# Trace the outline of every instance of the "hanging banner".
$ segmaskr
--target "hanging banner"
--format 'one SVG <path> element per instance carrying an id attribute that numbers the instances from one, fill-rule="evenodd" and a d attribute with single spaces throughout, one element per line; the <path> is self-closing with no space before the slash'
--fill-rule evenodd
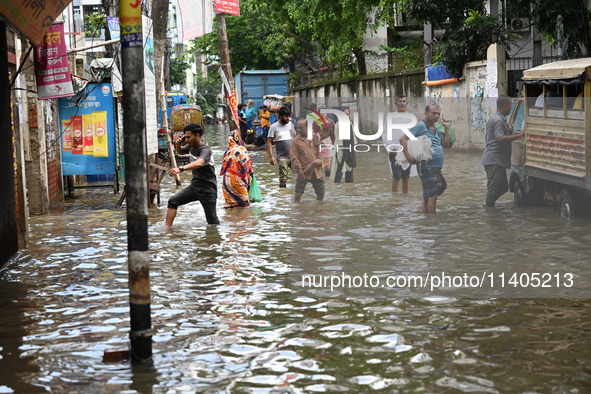
<path id="1" fill-rule="evenodd" d="M 152 23 L 152 19 L 142 15 L 142 22 L 144 27 L 143 32 L 144 68 L 145 114 L 145 122 L 147 150 L 148 154 L 158 153 L 158 109 L 156 97 L 156 83 L 154 69 L 154 45 Z"/>
<path id="2" fill-rule="evenodd" d="M 84 90 L 75 96 L 58 99 L 60 122 L 62 126 L 62 167 L 63 175 L 89 175 L 116 174 L 115 125 L 115 101 L 112 95 L 111 84 L 95 84 L 89 83 Z M 70 145 L 66 137 L 70 132 L 73 136 Z"/>
<path id="3" fill-rule="evenodd" d="M 239 0 L 214 0 L 214 5 L 215 9 L 214 9 L 216 13 L 223 13 L 238 16 L 240 16 Z"/>
<path id="4" fill-rule="evenodd" d="M 213 26 L 213 9 L 212 0 L 179 0 L 178 3 L 180 10 L 178 14 L 181 19 L 182 29 L 179 33 L 179 41 L 184 42 L 203 35 L 212 32 Z"/>
<path id="5" fill-rule="evenodd" d="M 44 35 L 53 22 L 71 2 L 67 0 L 24 0 L 20 1 L 6 0 L 0 0 L 0 14 L 13 26 L 30 40 L 35 45 L 41 44 Z"/>
<path id="6" fill-rule="evenodd" d="M 34 52 L 36 80 L 37 84 L 38 99 L 48 99 L 71 96 L 75 94 L 74 93 L 67 54 L 66 42 L 64 32 L 64 23 L 60 21 L 52 24 L 49 28 L 44 36 L 41 44 L 35 48 Z"/>
<path id="7" fill-rule="evenodd" d="M 239 123 L 237 107 L 238 103 L 236 92 L 232 90 L 233 91 L 229 91 L 228 96 L 228 102 L 230 106 L 234 120 L 237 126 Z"/>

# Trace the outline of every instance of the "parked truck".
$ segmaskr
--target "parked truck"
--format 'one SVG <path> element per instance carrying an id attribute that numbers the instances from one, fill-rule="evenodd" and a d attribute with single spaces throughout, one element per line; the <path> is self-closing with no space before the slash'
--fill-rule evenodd
<path id="1" fill-rule="evenodd" d="M 546 64 L 524 71 L 523 75 L 524 87 L 524 119 L 525 137 L 521 140 L 513 142 L 512 165 L 509 174 L 510 189 L 514 194 L 515 203 L 519 206 L 535 205 L 548 200 L 556 203 L 558 215 L 565 217 L 579 216 L 585 213 L 591 193 L 591 104 L 591 58 L 582 58 Z"/>
<path id="2" fill-rule="evenodd" d="M 239 103 L 247 103 L 249 99 L 253 99 L 257 110 L 263 103 L 263 96 L 270 95 L 274 95 L 289 96 L 289 73 L 284 70 L 245 70 L 238 73 L 235 77 L 237 95 Z"/>

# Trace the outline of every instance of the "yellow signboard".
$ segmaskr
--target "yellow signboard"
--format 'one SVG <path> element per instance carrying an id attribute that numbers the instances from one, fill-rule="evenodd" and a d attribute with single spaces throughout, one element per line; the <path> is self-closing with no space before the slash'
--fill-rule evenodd
<path id="1" fill-rule="evenodd" d="M 24 0 L 20 1 L 8 0 L 0 0 L 0 14 L 13 26 L 24 35 L 36 46 L 40 44 L 45 34 L 49 27 L 57 17 L 71 2 L 71 0 Z"/>

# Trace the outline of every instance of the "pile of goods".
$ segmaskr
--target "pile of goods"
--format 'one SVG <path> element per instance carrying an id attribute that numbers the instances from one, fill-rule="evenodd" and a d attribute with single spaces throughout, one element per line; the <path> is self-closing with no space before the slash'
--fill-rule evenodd
<path id="1" fill-rule="evenodd" d="M 170 124 L 173 130 L 178 131 L 182 131 L 187 124 L 193 123 L 197 123 L 203 126 L 203 119 L 201 110 L 198 105 L 190 104 L 179 104 L 172 109 Z"/>
<path id="2" fill-rule="evenodd" d="M 269 111 L 273 112 L 277 112 L 281 107 L 284 103 L 286 97 L 280 95 L 274 94 L 273 95 L 269 95 L 263 96 L 264 101 L 262 105 L 266 105 Z"/>

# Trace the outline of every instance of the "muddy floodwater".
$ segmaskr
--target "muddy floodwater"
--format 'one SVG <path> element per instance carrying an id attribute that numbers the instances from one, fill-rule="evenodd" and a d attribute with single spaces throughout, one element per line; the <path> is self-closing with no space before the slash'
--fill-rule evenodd
<path id="1" fill-rule="evenodd" d="M 571 289 L 560 297 L 530 296 L 526 289 L 509 297 L 483 290 L 468 297 L 437 293 L 411 297 L 396 291 L 347 291 L 339 295 L 297 291 L 296 270 L 336 274 L 345 271 L 384 277 L 437 266 L 476 275 L 487 270 L 520 268 L 525 272 L 573 272 L 583 282 L 591 253 L 591 218 L 567 220 L 557 216 L 555 207 L 515 208 L 510 193 L 502 197 L 494 210 L 484 208 L 486 178 L 478 154 L 447 151 L 444 173 L 449 187 L 438 201 L 438 216 L 428 218 L 420 212 L 420 180 L 412 178 L 410 195 L 392 194 L 386 156 L 383 152 L 359 157 L 353 185 L 326 183 L 326 202 L 315 203 L 310 184 L 300 205 L 292 205 L 293 178 L 286 189 L 278 189 L 277 168 L 269 166 L 266 152 L 252 149 L 251 153 L 264 200 L 248 209 L 224 211 L 221 190 L 218 201 L 220 226 L 207 226 L 199 202 L 180 207 L 172 232 L 163 230 L 167 198 L 177 190 L 171 177 L 164 178 L 161 204 L 149 210 L 153 344 L 153 361 L 131 365 L 130 361 L 103 362 L 103 351 L 128 348 L 129 320 L 126 221 L 125 210 L 114 209 L 118 198 L 108 189 L 81 190 L 46 216 L 30 217 L 26 247 L 0 271 L 0 393 L 408 393 L 591 393 L 591 300 Z M 207 128 L 206 137 L 214 149 L 217 170 L 225 147 L 225 129 L 216 126 Z M 183 184 L 187 186 L 191 174 L 183 173 Z"/>

